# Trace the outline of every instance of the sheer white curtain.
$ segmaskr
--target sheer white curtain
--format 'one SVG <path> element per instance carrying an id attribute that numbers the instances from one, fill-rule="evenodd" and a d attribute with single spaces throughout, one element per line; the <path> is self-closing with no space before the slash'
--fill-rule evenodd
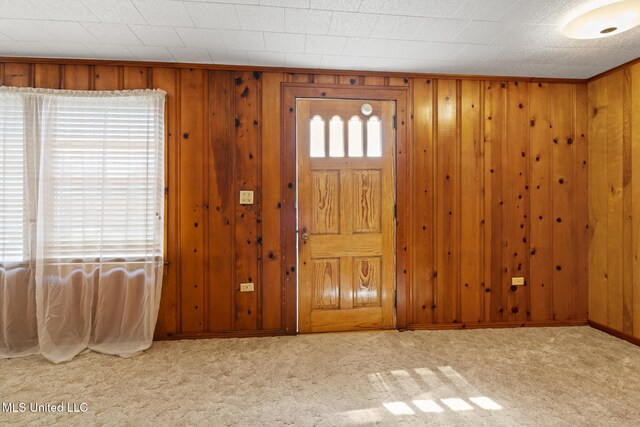
<path id="1" fill-rule="evenodd" d="M 69 360 L 86 349 L 125 356 L 134 354 L 151 346 L 159 306 L 163 267 L 164 135 L 164 91 L 87 92 L 0 88 L 0 358 L 37 353 L 56 363 Z"/>

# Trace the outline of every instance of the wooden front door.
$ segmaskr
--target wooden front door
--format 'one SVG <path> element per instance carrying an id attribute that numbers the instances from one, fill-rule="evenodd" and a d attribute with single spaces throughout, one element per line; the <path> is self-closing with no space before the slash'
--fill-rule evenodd
<path id="1" fill-rule="evenodd" d="M 394 127 L 395 101 L 383 101 L 318 99 L 298 99 L 296 112 L 298 159 L 298 213 L 299 281 L 298 329 L 300 333 L 313 332 L 394 328 L 395 269 L 395 205 L 394 156 L 395 136 Z"/>

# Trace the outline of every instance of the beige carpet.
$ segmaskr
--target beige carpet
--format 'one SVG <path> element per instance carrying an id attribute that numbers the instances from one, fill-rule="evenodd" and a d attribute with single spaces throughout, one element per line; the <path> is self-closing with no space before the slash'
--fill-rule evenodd
<path id="1" fill-rule="evenodd" d="M 0 402 L 27 403 L 27 413 L 0 413 L 0 424 L 49 425 L 58 422 L 67 425 L 323 425 L 435 425 L 506 426 L 582 425 L 605 426 L 640 425 L 640 348 L 587 327 L 560 328 L 324 334 L 293 337 L 172 341 L 158 342 L 141 356 L 128 359 L 89 353 L 63 365 L 54 365 L 37 356 L 0 361 Z M 29 413 L 29 403 L 56 403 L 87 404 L 86 413 Z"/>

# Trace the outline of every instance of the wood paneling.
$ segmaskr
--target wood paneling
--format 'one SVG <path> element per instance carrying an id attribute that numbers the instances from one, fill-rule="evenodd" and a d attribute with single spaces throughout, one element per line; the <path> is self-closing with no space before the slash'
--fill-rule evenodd
<path id="1" fill-rule="evenodd" d="M 484 223 L 483 217 L 484 159 L 482 132 L 482 105 L 481 101 L 482 93 L 482 86 L 480 82 L 468 81 L 461 82 L 460 105 L 461 132 L 460 136 L 461 156 L 461 170 L 460 183 L 461 187 L 460 200 L 461 223 L 460 236 L 461 247 L 460 262 L 461 273 L 460 280 L 460 305 L 461 311 L 460 318 L 461 322 L 481 322 L 482 318 L 483 288 L 483 257 L 478 255 L 483 253 Z"/>
<path id="2" fill-rule="evenodd" d="M 409 304 L 410 308 L 409 328 L 466 327 L 477 325 L 569 324 L 585 322 L 587 314 L 587 149 L 586 86 L 555 83 L 529 83 L 523 81 L 419 80 L 413 79 L 413 134 L 411 196 L 412 233 Z M 525 277 L 525 286 L 512 286 L 511 277 Z"/>
<path id="3" fill-rule="evenodd" d="M 509 177 L 506 172 L 507 167 L 506 154 L 506 83 L 494 82 L 485 83 L 485 123 L 484 132 L 486 155 L 485 169 L 488 169 L 489 173 L 485 181 L 485 216 L 486 220 L 485 245 L 486 279 L 485 320 L 495 322 L 505 320 L 505 294 L 509 291 L 507 274 L 509 258 L 508 242 L 504 241 L 505 211 L 505 187 L 509 181 Z"/>
<path id="4" fill-rule="evenodd" d="M 552 155 L 550 109 L 550 89 L 547 83 L 530 83 L 529 88 L 530 116 L 529 127 L 530 149 L 530 224 L 531 228 L 530 241 L 530 275 L 528 283 L 529 287 L 531 320 L 536 321 L 551 319 L 552 301 L 551 297 L 553 260 L 552 249 L 553 224 L 552 213 L 552 196 L 553 192 L 552 177 Z"/>
<path id="5" fill-rule="evenodd" d="M 63 65 L 63 83 L 62 88 L 64 89 L 87 90 L 94 86 L 92 72 L 93 66 L 78 64 L 74 65 Z"/>
<path id="6" fill-rule="evenodd" d="M 589 153 L 589 175 L 588 192 L 590 237 L 589 248 L 589 320 L 630 337 L 640 338 L 640 263 L 639 259 L 640 217 L 640 167 L 635 161 L 640 153 L 640 63 L 619 69 L 588 83 Z"/>
<path id="7" fill-rule="evenodd" d="M 233 228 L 235 223 L 231 160 L 233 155 L 233 137 L 235 132 L 234 95 L 234 79 L 233 72 L 209 73 L 209 112 L 208 116 L 209 136 L 208 178 L 209 204 L 209 266 L 210 306 L 211 314 L 209 327 L 211 331 L 224 331 L 233 329 L 235 317 L 232 313 L 235 302 L 236 287 L 232 286 L 234 270 L 233 261 L 235 257 L 233 243 Z"/>
<path id="8" fill-rule="evenodd" d="M 266 330 L 278 330 L 282 328 L 282 298 L 283 294 L 282 285 L 282 234 L 281 207 L 282 199 L 281 152 L 281 89 L 280 85 L 284 78 L 283 73 L 262 73 L 262 79 L 261 140 L 262 148 L 261 153 L 262 157 L 261 164 L 269 166 L 262 168 L 262 218 L 262 269 L 261 273 L 262 299 L 262 327 Z"/>
<path id="9" fill-rule="evenodd" d="M 436 184 L 437 192 L 435 218 L 436 218 L 436 269 L 437 273 L 436 282 L 436 299 L 435 317 L 439 323 L 457 323 L 460 314 L 458 309 L 460 286 L 460 223 L 461 213 L 459 205 L 460 197 L 460 154 L 458 131 L 457 87 L 457 80 L 437 80 L 436 112 L 437 116 L 435 139 L 435 146 L 437 151 L 436 164 Z"/>
<path id="10" fill-rule="evenodd" d="M 35 64 L 35 76 L 36 78 L 34 86 L 36 87 L 57 89 L 61 88 L 61 66 L 56 64 Z"/>
<path id="11" fill-rule="evenodd" d="M 189 69 L 181 69 L 179 78 L 180 92 L 180 111 L 179 152 L 181 164 L 179 177 L 180 183 L 179 203 L 180 207 L 180 238 L 181 326 L 183 332 L 193 333 L 206 331 L 205 320 L 207 310 L 205 297 L 207 280 L 205 280 L 205 220 L 208 215 L 208 206 L 205 198 L 207 163 L 205 162 L 207 150 L 205 121 L 206 93 L 208 86 L 205 79 L 206 75 L 203 70 Z"/>
<path id="12" fill-rule="evenodd" d="M 435 85 L 431 80 L 414 80 L 413 97 L 414 114 L 413 127 L 413 149 L 411 153 L 412 162 L 409 183 L 411 190 L 410 220 L 413 225 L 411 229 L 411 265 L 421 266 L 412 270 L 412 277 L 411 286 L 406 298 L 413 302 L 409 306 L 409 324 L 433 324 L 435 308 L 434 296 L 436 279 L 436 274 L 434 260 L 435 236 L 436 229 L 434 219 L 435 193 L 434 178 L 435 165 L 434 128 L 433 89 Z"/>
<path id="13" fill-rule="evenodd" d="M 526 84 L 517 81 L 507 83 L 507 109 L 506 132 L 507 138 L 505 172 L 509 178 L 505 183 L 505 210 L 507 214 L 505 220 L 505 233 L 508 251 L 507 255 L 507 285 L 512 277 L 522 277 L 529 280 L 529 260 L 530 256 L 529 241 L 530 229 L 529 225 L 530 203 L 529 178 L 530 180 L 529 159 L 530 152 L 528 107 L 528 88 Z M 506 307 L 508 319 L 512 321 L 519 321 L 528 320 L 530 313 L 528 308 L 529 302 L 529 290 L 528 286 L 510 286 L 509 290 L 506 295 Z M 568 106 L 568 111 L 573 112 L 573 106 Z M 572 160 L 568 158 L 569 168 Z"/>
<path id="14" fill-rule="evenodd" d="M 180 307 L 181 291 L 178 281 L 178 277 L 180 262 L 180 247 L 177 237 L 179 232 L 179 205 L 177 196 L 179 192 L 179 183 L 180 157 L 178 141 L 178 116 L 179 106 L 177 102 L 179 95 L 179 86 L 177 82 L 179 71 L 169 68 L 156 68 L 153 73 L 151 87 L 166 90 L 165 113 L 165 225 L 165 259 L 168 264 L 165 268 L 165 274 L 158 318 L 157 331 L 163 331 L 167 336 L 181 330 L 180 315 Z"/>
<path id="15" fill-rule="evenodd" d="M 411 140 L 398 142 L 397 161 L 409 167 L 396 171 L 398 216 L 397 238 L 408 243 L 397 247 L 398 326 L 414 328 L 436 328 L 580 322 L 587 316 L 587 273 L 589 269 L 589 316 L 593 320 L 640 336 L 640 242 L 640 198 L 640 168 L 633 168 L 632 158 L 640 156 L 640 119 L 640 74 L 639 67 L 589 83 L 588 94 L 585 84 L 510 79 L 353 73 L 347 75 L 279 70 L 260 72 L 242 67 L 223 70 L 165 64 L 48 60 L 26 60 L 0 64 L 0 77 L 4 85 L 90 90 L 160 88 L 166 91 L 166 270 L 156 335 L 162 337 L 257 335 L 291 332 L 290 308 L 296 303 L 295 289 L 285 287 L 296 274 L 295 248 L 285 247 L 287 233 L 295 233 L 295 217 L 290 216 L 296 190 L 287 161 L 296 153 L 285 152 L 287 136 L 281 109 L 282 84 L 299 83 L 374 91 L 389 86 L 409 91 L 409 104 L 398 109 L 398 132 L 406 128 Z M 238 205 L 238 190 L 254 190 L 254 205 Z M 359 277 L 374 285 L 377 279 L 375 266 Z M 511 289 L 511 276 L 525 276 L 526 286 Z M 255 282 L 255 292 L 239 293 L 240 282 Z M 356 297 L 354 304 L 369 305 L 373 293 Z M 363 260 L 374 266 L 374 256 Z"/>
<path id="16" fill-rule="evenodd" d="M 238 195 L 241 190 L 254 191 L 254 205 L 241 205 L 235 202 L 235 284 L 237 291 L 235 297 L 235 330 L 258 330 L 258 309 L 260 286 L 259 268 L 261 263 L 261 198 L 260 194 L 261 182 L 260 111 L 260 99 L 261 73 L 242 72 L 235 74 L 234 82 L 235 120 L 235 138 L 233 162 L 233 169 L 235 178 L 233 196 Z M 254 292 L 240 292 L 240 283 L 252 282 L 256 284 Z"/>

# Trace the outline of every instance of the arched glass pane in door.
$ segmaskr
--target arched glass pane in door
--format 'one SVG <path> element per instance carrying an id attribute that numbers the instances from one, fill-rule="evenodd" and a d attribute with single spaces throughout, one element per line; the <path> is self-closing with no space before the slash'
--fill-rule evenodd
<path id="1" fill-rule="evenodd" d="M 344 146 L 344 125 L 343 121 L 341 117 L 336 115 L 331 118 L 330 125 L 329 156 L 332 157 L 344 157 L 345 153 Z"/>
<path id="2" fill-rule="evenodd" d="M 325 123 L 321 116 L 317 115 L 311 118 L 310 125 L 310 157 L 325 157 Z"/>
<path id="3" fill-rule="evenodd" d="M 367 157 L 382 157 L 381 120 L 376 116 L 371 116 L 367 123 Z"/>
<path id="4" fill-rule="evenodd" d="M 359 117 L 354 115 L 348 122 L 348 157 L 363 157 L 363 127 L 362 121 Z"/>

